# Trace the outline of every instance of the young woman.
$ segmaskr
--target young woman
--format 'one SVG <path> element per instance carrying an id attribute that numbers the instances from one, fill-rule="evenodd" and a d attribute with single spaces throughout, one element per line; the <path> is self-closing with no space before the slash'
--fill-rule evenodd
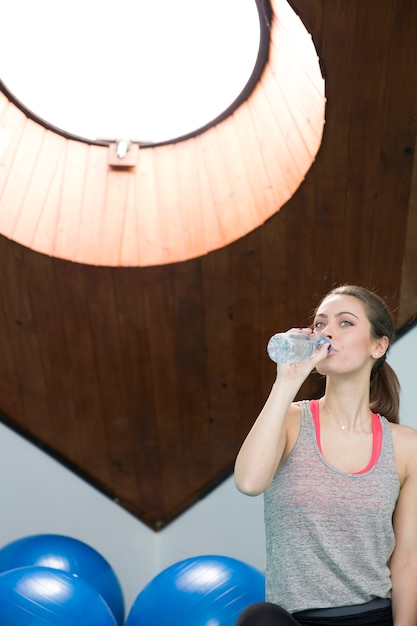
<path id="1" fill-rule="evenodd" d="M 266 602 L 250 606 L 239 617 L 236 626 L 322 625 L 417 626 L 417 430 L 398 424 L 399 386 L 397 377 L 385 359 L 394 332 L 392 317 L 383 300 L 375 294 L 361 287 L 344 285 L 330 292 L 317 308 L 312 328 L 294 329 L 307 334 L 320 333 L 330 340 L 332 349 L 324 345 L 318 353 L 303 363 L 278 365 L 276 379 L 266 403 L 239 451 L 235 466 L 235 481 L 239 490 L 249 495 L 264 494 L 265 526 L 267 557 L 266 580 Z M 321 400 L 293 402 L 300 386 L 314 368 L 326 378 L 325 392 Z"/>

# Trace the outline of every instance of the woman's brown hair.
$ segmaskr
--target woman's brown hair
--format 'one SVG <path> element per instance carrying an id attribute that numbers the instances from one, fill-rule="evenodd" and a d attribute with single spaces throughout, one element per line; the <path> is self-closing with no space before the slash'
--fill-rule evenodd
<path id="1" fill-rule="evenodd" d="M 388 349 L 385 354 L 375 361 L 371 372 L 370 385 L 370 409 L 374 412 L 382 415 L 391 422 L 399 423 L 400 385 L 397 375 L 386 361 Z M 394 322 L 390 311 L 383 299 L 375 293 L 363 287 L 352 285 L 342 285 L 331 290 L 325 298 L 332 295 L 347 295 L 355 297 L 363 303 L 371 328 L 372 338 L 377 339 L 385 336 L 389 339 L 389 348 L 395 337 Z"/>

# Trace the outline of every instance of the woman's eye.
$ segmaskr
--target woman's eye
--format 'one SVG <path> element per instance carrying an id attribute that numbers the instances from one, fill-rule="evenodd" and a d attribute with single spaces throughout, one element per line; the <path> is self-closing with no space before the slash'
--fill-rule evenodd
<path id="1" fill-rule="evenodd" d="M 314 328 L 322 328 L 324 326 L 324 322 L 315 322 L 314 324 Z"/>
<path id="2" fill-rule="evenodd" d="M 353 324 L 348 320 L 343 320 L 341 323 L 342 326 L 350 326 Z"/>

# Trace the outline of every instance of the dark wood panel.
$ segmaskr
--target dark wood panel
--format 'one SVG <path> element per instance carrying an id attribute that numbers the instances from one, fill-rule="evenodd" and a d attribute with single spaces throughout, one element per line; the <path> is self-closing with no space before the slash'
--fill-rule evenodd
<path id="1" fill-rule="evenodd" d="M 19 403 L 23 411 L 16 417 L 29 431 L 39 433 L 40 438 L 44 438 L 49 441 L 53 441 L 54 431 L 49 412 L 43 402 L 47 397 L 47 382 L 43 366 L 40 342 L 40 337 L 37 332 L 37 326 L 34 318 L 29 288 L 30 278 L 25 271 L 26 266 L 25 259 L 26 251 L 18 246 L 2 239 L 2 247 L 8 254 L 0 265 L 2 280 L 2 286 L 1 293 L 3 308 L 5 312 L 5 324 L 2 330 L 9 342 L 10 348 L 5 354 L 13 355 L 13 359 L 10 363 L 10 367 L 15 367 L 19 385 L 6 390 L 1 399 L 1 407 L 6 414 L 11 415 L 11 408 Z M 3 360 L 3 366 L 8 367 L 7 363 Z"/>
<path id="2" fill-rule="evenodd" d="M 70 399 L 72 403 L 72 413 L 64 416 L 79 433 L 79 454 L 82 459 L 78 466 L 95 481 L 100 481 L 104 487 L 108 487 L 110 470 L 102 399 L 100 391 L 100 382 L 94 346 L 90 315 L 86 303 L 86 293 L 89 294 L 87 275 L 78 264 L 54 260 L 54 280 L 50 287 L 54 289 L 61 313 L 64 339 L 59 346 L 61 350 L 66 351 L 68 362 L 68 370 L 57 372 L 63 376 L 67 376 L 71 382 Z M 65 440 L 62 439 L 61 455 L 65 455 Z"/>
<path id="3" fill-rule="evenodd" d="M 60 452 L 77 465 L 84 461 L 80 453 L 80 439 L 78 430 L 74 422 L 73 399 L 72 395 L 74 382 L 71 376 L 70 361 L 70 347 L 67 343 L 64 333 L 64 319 L 60 302 L 55 287 L 55 275 L 52 259 L 38 255 L 33 255 L 24 249 L 23 256 L 22 274 L 26 279 L 27 283 L 21 283 L 22 296 L 29 298 L 33 322 L 33 333 L 37 340 L 38 362 L 34 362 L 34 352 L 32 347 L 27 357 L 30 364 L 30 371 L 26 375 L 30 384 L 36 384 L 35 396 L 39 411 L 39 423 L 34 422 L 35 417 L 33 407 L 28 410 L 27 418 L 31 431 L 38 435 L 42 432 L 42 438 L 46 444 Z M 21 337 L 18 353 L 22 355 L 27 338 Z M 43 431 L 45 424 L 49 424 L 47 432 Z M 38 377 L 34 379 L 34 373 L 38 369 Z M 29 401 L 33 398 L 33 390 Z"/>
<path id="4" fill-rule="evenodd" d="M 176 317 L 173 329 L 177 339 L 177 362 L 172 364 L 178 371 L 178 382 L 179 388 L 178 401 L 181 425 L 178 435 L 183 443 L 182 453 L 186 471 L 184 478 L 188 490 L 193 491 L 206 482 L 208 476 L 213 472 L 209 399 L 207 384 L 207 369 L 203 298 L 201 279 L 201 263 L 196 261 L 177 264 L 173 269 L 173 284 L 175 296 L 175 309 Z"/>
<path id="5" fill-rule="evenodd" d="M 407 223 L 407 232 L 402 265 L 400 299 L 398 313 L 398 326 L 402 328 L 412 321 L 415 321 L 417 314 L 417 210 L 417 158 L 414 162 Z"/>
<path id="6" fill-rule="evenodd" d="M 130 443 L 132 438 L 129 434 L 129 419 L 136 416 L 129 414 L 129 404 L 128 397 L 134 392 L 125 385 L 124 370 L 124 356 L 121 338 L 124 332 L 124 326 L 120 322 L 115 295 L 114 273 L 109 269 L 97 268 L 87 268 L 86 273 L 86 288 L 84 292 L 84 302 L 90 321 L 94 358 L 98 376 L 103 425 L 105 427 L 109 477 L 112 485 L 117 485 L 117 492 L 121 500 L 127 499 L 128 495 L 136 492 L 136 479 L 133 470 L 132 449 Z"/>
<path id="7" fill-rule="evenodd" d="M 10 247 L 14 249 L 9 251 L 8 255 L 4 254 L 5 250 L 4 241 L 0 237 L 0 256 L 2 260 L 0 264 L 1 288 L 0 295 L 0 352 L 1 356 L 0 363 L 0 410 L 20 421 L 22 425 L 26 423 L 25 401 L 20 391 L 22 383 L 19 362 L 16 353 L 16 345 L 12 338 L 15 332 L 15 326 L 22 325 L 21 313 L 17 309 L 11 291 L 14 283 L 19 284 L 16 280 L 14 250 L 20 258 L 21 250 L 15 245 Z"/>
<path id="8" fill-rule="evenodd" d="M 231 441 L 224 437 L 236 415 L 236 390 L 234 385 L 235 375 L 234 346 L 234 305 L 232 293 L 232 261 L 229 247 L 208 255 L 202 259 L 202 281 L 204 312 L 204 324 L 208 378 L 207 384 L 209 399 L 210 430 L 209 434 L 213 471 L 214 476 L 214 468 L 224 470 L 230 455 L 230 449 Z"/>

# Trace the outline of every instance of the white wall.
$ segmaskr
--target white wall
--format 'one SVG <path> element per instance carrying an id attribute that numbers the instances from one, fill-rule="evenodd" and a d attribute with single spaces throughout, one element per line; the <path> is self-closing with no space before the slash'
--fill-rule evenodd
<path id="1" fill-rule="evenodd" d="M 106 497 L 48 456 L 4 426 L 0 426 L 0 472 L 2 477 L 0 492 L 1 509 L 3 513 L 0 534 L 0 545 L 31 534 L 55 533 L 68 535 L 82 540 L 96 549 L 109 561 L 120 581 L 124 592 L 126 603 L 130 603 L 139 590 L 158 569 L 157 548 L 153 533 L 146 527 Z"/>
<path id="2" fill-rule="evenodd" d="M 122 586 L 128 611 L 139 592 L 159 571 L 180 560 L 191 556 L 207 554 L 221 554 L 241 559 L 262 570 L 264 566 L 264 543 L 262 497 L 250 498 L 241 494 L 235 489 L 232 477 L 159 533 L 155 533 L 99 492 L 5 426 L 0 425 L 0 496 L 2 515 L 0 530 L 0 546 L 27 535 L 42 533 L 59 533 L 78 538 L 96 549 L 110 562 Z M 397 372 L 402 386 L 401 422 L 417 429 L 417 413 L 415 409 L 415 355 L 417 351 L 417 326 L 394 343 L 388 360 Z"/>
<path id="3" fill-rule="evenodd" d="M 399 338 L 397 342 L 393 345 L 389 354 L 388 361 L 396 372 L 400 381 L 401 389 L 400 422 L 417 429 L 417 370 L 416 366 L 417 346 L 417 326 L 414 324 L 414 328 Z"/>

